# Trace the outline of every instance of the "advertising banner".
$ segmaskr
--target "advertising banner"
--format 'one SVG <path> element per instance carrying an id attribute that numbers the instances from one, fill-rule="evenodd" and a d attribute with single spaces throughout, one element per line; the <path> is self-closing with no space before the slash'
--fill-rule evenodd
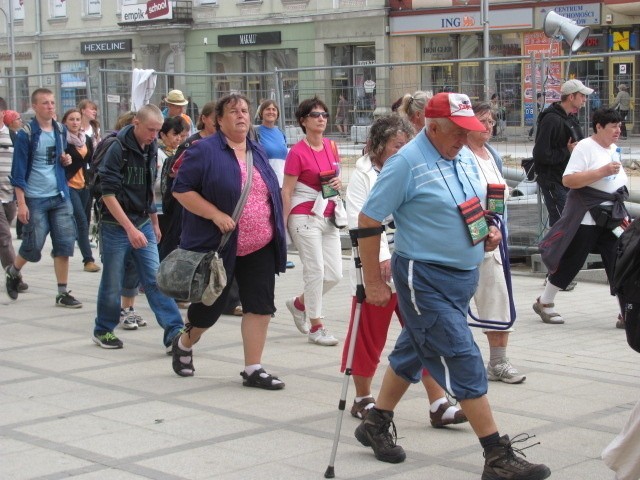
<path id="1" fill-rule="evenodd" d="M 560 88 L 562 84 L 562 64 L 558 61 L 549 61 L 546 65 L 546 71 L 540 71 L 532 72 L 530 62 L 524 63 L 524 86 L 523 91 L 524 119 L 525 125 L 532 125 L 534 116 L 534 108 L 536 108 L 536 100 L 533 93 L 533 81 L 534 75 L 536 80 L 536 92 L 540 93 L 544 90 L 545 94 L 544 103 L 545 106 L 556 101 L 560 101 Z M 550 39 L 542 32 L 528 32 L 524 33 L 524 40 L 523 55 L 530 55 L 533 51 L 536 59 L 536 67 L 540 68 L 541 64 L 540 60 L 544 54 L 546 58 L 553 58 L 561 55 L 561 44 L 556 40 Z"/>

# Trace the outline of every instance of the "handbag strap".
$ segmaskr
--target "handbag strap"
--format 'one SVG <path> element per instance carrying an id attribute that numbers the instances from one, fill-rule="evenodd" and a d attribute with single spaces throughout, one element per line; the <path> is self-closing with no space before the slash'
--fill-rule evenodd
<path id="1" fill-rule="evenodd" d="M 246 155 L 246 160 L 247 178 L 239 199 L 233 211 L 232 218 L 236 225 L 248 198 L 253 176 L 253 156 L 251 148 L 247 148 Z M 224 233 L 219 246 L 216 252 L 220 253 L 228 241 L 233 231 L 234 230 Z"/>

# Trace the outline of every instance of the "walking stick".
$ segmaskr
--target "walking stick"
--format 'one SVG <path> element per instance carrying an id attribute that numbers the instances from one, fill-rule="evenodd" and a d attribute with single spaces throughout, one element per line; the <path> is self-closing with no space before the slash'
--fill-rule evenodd
<path id="1" fill-rule="evenodd" d="M 362 266 L 359 255 L 358 240 L 358 229 L 351 229 L 349 233 L 351 241 L 356 272 L 356 278 L 357 282 L 356 291 L 356 303 L 352 319 L 352 327 L 346 361 L 343 381 L 341 395 L 338 407 L 339 412 L 337 417 L 333 445 L 330 458 L 329 463 L 324 475 L 325 478 L 335 478 L 334 466 L 340 434 L 343 416 L 345 408 L 351 370 L 360 320 L 362 305 L 365 298 L 365 294 L 361 268 Z"/>

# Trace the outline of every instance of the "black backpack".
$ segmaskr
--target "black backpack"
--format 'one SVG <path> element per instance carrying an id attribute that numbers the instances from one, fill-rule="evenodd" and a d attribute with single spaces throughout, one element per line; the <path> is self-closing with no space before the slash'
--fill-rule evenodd
<path id="1" fill-rule="evenodd" d="M 640 303 L 640 221 L 634 220 L 626 229 L 617 241 L 610 288 L 613 295 L 619 294 L 627 301 L 636 303 Z"/>
<path id="2" fill-rule="evenodd" d="M 101 196 L 101 190 L 99 184 L 99 180 L 98 169 L 103 160 L 106 153 L 113 143 L 118 143 L 122 150 L 122 167 L 128 160 L 128 150 L 117 137 L 118 132 L 114 131 L 102 139 L 95 148 L 92 159 L 86 172 L 85 173 L 85 182 L 86 186 L 90 191 L 93 197 L 97 199 Z"/>

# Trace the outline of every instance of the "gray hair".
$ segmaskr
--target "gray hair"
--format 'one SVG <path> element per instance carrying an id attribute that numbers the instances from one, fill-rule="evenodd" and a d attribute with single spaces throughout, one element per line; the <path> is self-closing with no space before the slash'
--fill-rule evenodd
<path id="1" fill-rule="evenodd" d="M 369 154 L 372 161 L 380 156 L 388 142 L 396 135 L 400 133 L 405 133 L 407 139 L 411 139 L 415 134 L 413 127 L 406 118 L 396 114 L 380 117 L 371 125 L 368 138 Z"/>

